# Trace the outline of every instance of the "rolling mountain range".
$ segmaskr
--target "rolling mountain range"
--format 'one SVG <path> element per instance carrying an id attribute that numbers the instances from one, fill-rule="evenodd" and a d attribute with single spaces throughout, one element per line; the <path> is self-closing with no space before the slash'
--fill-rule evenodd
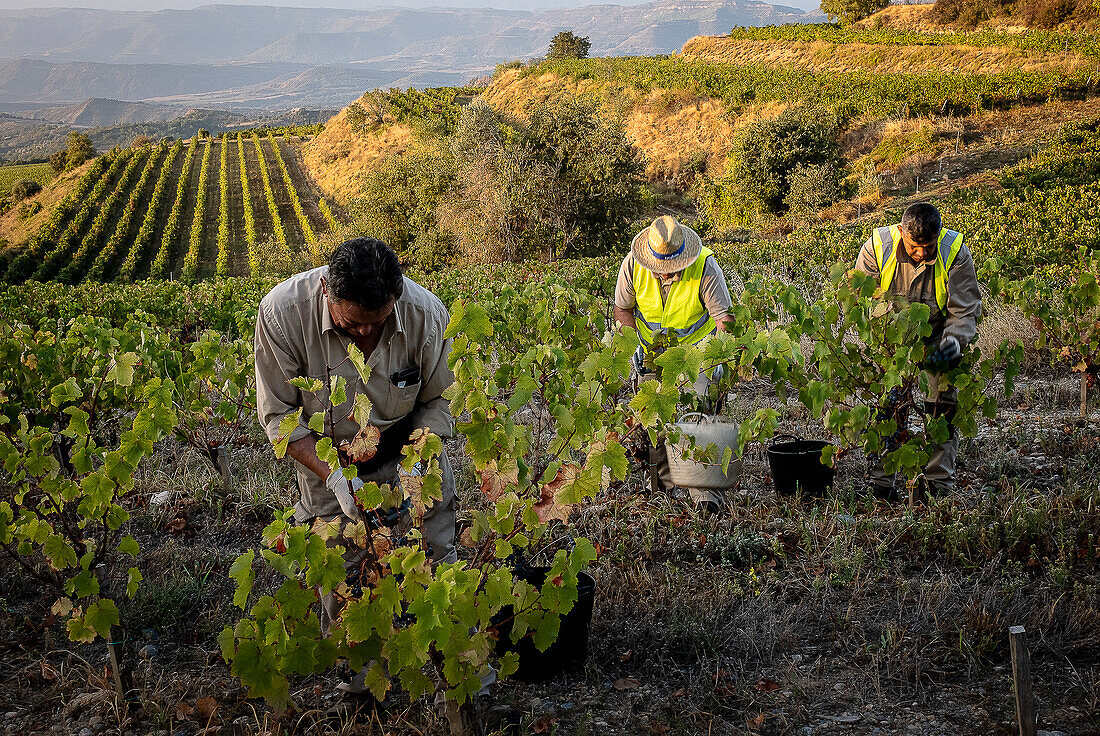
<path id="1" fill-rule="evenodd" d="M 453 85 L 490 72 L 499 62 L 543 55 L 553 35 L 565 29 L 592 39 L 591 55 L 659 54 L 676 52 L 692 35 L 725 33 L 734 26 L 820 20 L 820 14 L 748 0 L 659 0 L 634 6 L 601 5 L 531 11 L 462 8 L 353 10 L 214 5 L 188 10 L 128 12 L 65 8 L 0 11 L 0 101 L 69 104 L 92 97 L 198 106 L 242 106 L 277 109 L 301 106 L 341 106 L 374 87 Z"/>

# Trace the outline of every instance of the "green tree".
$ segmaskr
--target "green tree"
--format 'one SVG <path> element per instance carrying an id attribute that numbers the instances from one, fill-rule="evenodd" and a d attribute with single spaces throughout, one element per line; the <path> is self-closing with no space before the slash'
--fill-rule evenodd
<path id="1" fill-rule="evenodd" d="M 96 158 L 96 146 L 91 144 L 91 139 L 83 133 L 78 133 L 75 131 L 70 131 L 65 140 L 69 143 L 65 153 L 65 171 L 69 171 L 92 158 Z"/>
<path id="2" fill-rule="evenodd" d="M 11 195 L 16 200 L 23 200 L 36 194 L 42 190 L 42 186 L 37 181 L 31 180 L 20 180 L 13 185 L 11 189 Z"/>
<path id="3" fill-rule="evenodd" d="M 568 255 L 590 255 L 604 252 L 609 243 L 624 243 L 629 236 L 629 224 L 640 215 L 645 199 L 642 183 L 643 162 L 619 126 L 599 116 L 592 104 L 573 102 L 546 104 L 534 108 L 526 125 L 475 101 L 462 114 L 451 142 L 457 165 L 456 183 L 440 211 L 440 219 L 455 233 L 463 252 L 492 260 L 518 260 L 529 257 L 552 258 Z"/>
<path id="4" fill-rule="evenodd" d="M 820 7 L 830 21 L 848 25 L 864 18 L 888 6 L 890 0 L 821 0 Z"/>
<path id="5" fill-rule="evenodd" d="M 453 237 L 439 229 L 437 209 L 450 188 L 455 176 L 455 161 L 449 146 L 442 139 L 429 139 L 418 142 L 403 154 L 386 159 L 378 168 L 364 174 L 361 197 L 348 206 L 355 223 L 350 228 L 360 234 L 378 238 L 390 245 L 404 260 L 425 269 L 438 268 L 454 258 Z"/>
<path id="6" fill-rule="evenodd" d="M 571 31 L 562 31 L 555 35 L 552 40 L 547 55 L 546 59 L 572 58 L 576 59 L 587 58 L 591 44 L 588 37 L 578 37 Z"/>

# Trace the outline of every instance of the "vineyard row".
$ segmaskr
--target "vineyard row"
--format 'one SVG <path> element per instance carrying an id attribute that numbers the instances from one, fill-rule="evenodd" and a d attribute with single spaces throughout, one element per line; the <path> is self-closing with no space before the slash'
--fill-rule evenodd
<path id="1" fill-rule="evenodd" d="M 54 210 L 49 219 L 13 258 L 0 265 L 0 279 L 14 284 L 29 280 L 77 283 L 87 280 L 128 282 L 146 278 L 182 278 L 191 280 L 213 276 L 260 275 L 266 271 L 268 251 L 281 260 L 298 257 L 325 232 L 339 225 L 328 206 L 309 185 L 294 149 L 273 138 L 254 135 L 248 140 L 210 139 L 110 152 L 97 159 Z"/>

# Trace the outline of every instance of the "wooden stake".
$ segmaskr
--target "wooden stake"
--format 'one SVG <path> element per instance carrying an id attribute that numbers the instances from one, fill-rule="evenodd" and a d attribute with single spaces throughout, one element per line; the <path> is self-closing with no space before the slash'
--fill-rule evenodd
<path id="1" fill-rule="evenodd" d="M 1082 372 L 1081 376 L 1080 391 L 1080 415 L 1082 419 L 1087 418 L 1087 400 L 1088 382 L 1087 373 Z"/>
<path id="2" fill-rule="evenodd" d="M 1036 724 L 1029 658 L 1026 642 L 1025 626 L 1013 626 L 1009 629 L 1014 691 L 1016 702 L 1017 717 L 1020 736 L 1036 736 Z"/>

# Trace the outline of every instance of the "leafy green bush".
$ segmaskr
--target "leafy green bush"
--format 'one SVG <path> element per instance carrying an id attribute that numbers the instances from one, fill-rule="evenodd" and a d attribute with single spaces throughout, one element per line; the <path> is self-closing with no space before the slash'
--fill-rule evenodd
<path id="1" fill-rule="evenodd" d="M 762 216 L 783 214 L 788 206 L 786 200 L 791 190 L 791 175 L 797 167 L 820 167 L 819 176 L 831 170 L 838 171 L 840 167 L 840 151 L 835 139 L 837 124 L 835 116 L 817 107 L 791 108 L 773 120 L 759 120 L 743 128 L 738 134 L 727 160 L 726 173 L 717 181 L 704 185 L 703 194 L 704 213 L 713 226 L 722 227 L 753 224 Z"/>
<path id="2" fill-rule="evenodd" d="M 1012 0 L 936 0 L 930 12 L 932 18 L 940 22 L 949 23 L 958 23 L 959 25 L 972 27 L 979 23 L 1007 13 L 1014 7 Z"/>
<path id="3" fill-rule="evenodd" d="M 439 227 L 436 211 L 450 187 L 455 175 L 455 160 L 450 149 L 443 140 L 419 141 L 402 155 L 389 158 L 378 168 L 367 172 L 363 180 L 361 197 L 349 205 L 355 228 L 365 235 L 378 238 L 388 244 L 406 261 L 424 268 L 432 268 L 430 264 L 419 259 L 425 255 L 423 240 L 420 248 L 412 249 L 413 244 L 428 233 L 438 233 Z M 434 246 L 428 261 L 439 259 L 443 238 L 432 235 Z"/>
<path id="4" fill-rule="evenodd" d="M 797 165 L 788 177 L 789 189 L 783 203 L 791 215 L 803 218 L 809 217 L 839 199 L 841 194 L 840 172 L 832 162 L 815 165 Z"/>
<path id="5" fill-rule="evenodd" d="M 864 18 L 888 6 L 890 0 L 821 0 L 820 7 L 822 11 L 831 22 L 838 22 L 844 25 L 848 25 Z"/>
<path id="6" fill-rule="evenodd" d="M 943 149 L 943 144 L 929 126 L 923 124 L 919 129 L 898 134 L 885 136 L 871 153 L 871 157 L 876 164 L 883 164 L 891 168 L 896 167 L 912 156 L 921 156 L 934 157 L 940 154 Z"/>
<path id="7" fill-rule="evenodd" d="M 11 193 L 12 197 L 16 200 L 22 200 L 34 195 L 42 190 L 41 184 L 33 180 L 22 180 L 17 182 L 12 186 Z"/>
<path id="8" fill-rule="evenodd" d="M 565 226 L 560 247 L 553 251 L 554 256 L 598 255 L 605 252 L 609 243 L 626 244 L 633 234 L 629 224 L 641 215 L 644 201 L 643 186 L 644 163 L 640 154 L 619 125 L 599 116 L 594 104 L 581 102 L 565 102 L 536 107 L 529 119 L 530 147 L 541 161 L 557 169 L 556 185 L 561 191 L 561 215 Z"/>

